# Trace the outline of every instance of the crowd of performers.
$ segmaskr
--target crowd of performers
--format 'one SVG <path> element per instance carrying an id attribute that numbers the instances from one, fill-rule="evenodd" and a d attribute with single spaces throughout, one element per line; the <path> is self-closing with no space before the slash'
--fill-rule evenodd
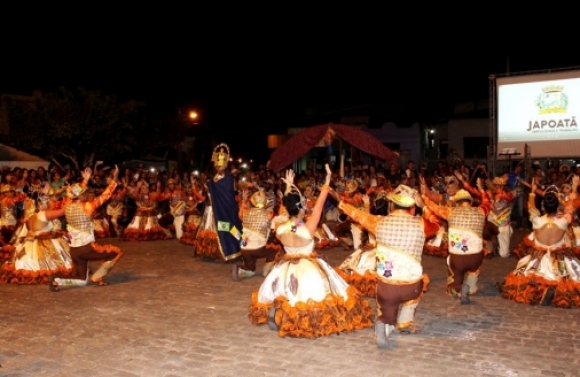
<path id="1" fill-rule="evenodd" d="M 545 170 L 535 164 L 531 178 L 525 176 L 521 163 L 495 177 L 488 176 L 485 164 L 475 164 L 471 169 L 463 165 L 446 167 L 443 163 L 431 175 L 422 169 L 416 171 L 411 161 L 405 170 L 390 166 L 389 171 L 335 172 L 319 172 L 307 171 L 296 176 L 290 171 L 273 186 L 253 180 L 251 184 L 242 186 L 242 181 L 228 183 L 230 197 L 237 196 L 231 187 L 241 187 L 241 200 L 233 209 L 243 224 L 218 219 L 214 222 L 222 261 L 242 259 L 232 267 L 232 279 L 240 280 L 257 275 L 256 260 L 264 257 L 262 276 L 266 277 L 252 296 L 249 317 L 253 324 L 266 324 L 281 336 L 315 337 L 374 326 L 377 347 L 389 347 L 389 335 L 394 331 L 413 333 L 419 331 L 413 322 L 416 310 L 430 280 L 421 265 L 422 254 L 442 258 L 448 269 L 445 294 L 467 305 L 478 292 L 478 280 L 487 257 L 518 258 L 513 270 L 498 286 L 502 297 L 521 303 L 567 308 L 580 306 L 580 228 L 576 213 L 580 203 L 577 198 L 579 174 L 566 165 Z M 320 250 L 330 242 L 354 250 L 343 263 L 330 269 Z M 509 249 L 514 226 L 524 231 L 531 226 L 530 232 L 514 250 Z M 373 297 L 377 301 L 376 313 L 371 313 L 364 297 Z M 228 175 L 228 170 L 217 169 L 212 183 L 218 182 Z M 222 237 L 235 239 L 233 251 L 223 248 Z"/>
<path id="2" fill-rule="evenodd" d="M 51 291 L 59 291 L 61 286 L 107 285 L 105 277 L 122 255 L 121 249 L 113 245 L 96 243 L 93 216 L 104 203 L 110 200 L 117 186 L 118 167 L 111 169 L 111 180 L 98 196 L 88 190 L 93 173 L 92 169 L 86 168 L 82 173 L 77 182 L 65 185 L 62 181 L 63 177 L 58 174 L 54 177 L 54 185 L 48 182 L 35 181 L 34 185 L 18 186 L 19 181 L 15 181 L 11 172 L 4 172 L 0 200 L 1 222 L 2 264 L 0 268 L 0 282 L 16 284 L 48 284 Z M 92 274 L 88 266 L 90 261 L 101 262 L 99 268 Z"/>
<path id="3" fill-rule="evenodd" d="M 528 178 L 521 163 L 492 178 L 485 164 L 441 164 L 429 175 L 422 165 L 417 170 L 411 160 L 404 170 L 391 163 L 384 171 L 376 168 L 352 170 L 343 165 L 335 172 L 328 166 L 318 171 L 310 169 L 297 175 L 290 169 L 277 174 L 265 169 L 255 172 L 238 172 L 231 167 L 229 146 L 220 143 L 212 152 L 213 173 L 197 176 L 175 172 L 162 178 L 146 171 L 112 169 L 107 176 L 94 179 L 98 168 L 84 170 L 75 184 L 64 184 L 69 174 L 55 174 L 51 180 L 39 181 L 22 188 L 11 174 L 3 175 L 1 206 L 3 257 L 0 282 L 19 284 L 47 283 L 53 292 L 63 287 L 89 284 L 106 285 L 104 278 L 123 253 L 117 247 L 96 243 L 96 237 L 118 237 L 123 241 L 176 240 L 192 246 L 193 257 L 231 263 L 231 279 L 239 281 L 257 276 L 265 277 L 249 299 L 249 320 L 256 325 L 266 324 L 280 336 L 311 338 L 374 327 L 377 347 L 390 348 L 389 337 L 393 332 L 414 333 L 419 331 L 413 320 L 430 280 L 421 263 L 422 256 L 440 257 L 447 267 L 446 295 L 467 306 L 478 292 L 478 279 L 487 257 L 517 258 L 514 268 L 497 287 L 503 298 L 526 304 L 565 308 L 580 307 L 580 224 L 578 220 L 580 172 L 565 165 L 545 170 L 535 163 Z M 338 266 L 331 266 L 320 250 L 341 245 L 353 252 Z M 509 249 L 514 227 L 531 230 L 514 250 Z M 88 261 L 103 260 L 99 269 L 91 275 Z M 369 304 L 368 298 L 376 299 L 376 310 Z"/>

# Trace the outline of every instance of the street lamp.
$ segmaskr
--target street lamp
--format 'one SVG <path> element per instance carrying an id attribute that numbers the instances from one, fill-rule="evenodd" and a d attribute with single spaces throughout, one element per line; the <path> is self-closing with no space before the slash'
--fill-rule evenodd
<path id="1" fill-rule="evenodd" d="M 189 131 L 192 125 L 198 125 L 199 116 L 198 112 L 194 110 L 190 110 L 187 115 L 188 121 L 185 121 L 184 127 L 184 131 L 182 135 L 182 140 L 179 141 L 177 145 L 178 159 L 178 169 L 181 173 L 184 168 L 184 158 L 183 154 L 185 153 L 188 161 L 193 161 L 195 150 L 194 152 L 194 147 L 195 139 Z M 184 151 L 184 147 L 187 149 Z"/>
<path id="2" fill-rule="evenodd" d="M 193 110 L 192 109 L 189 113 L 189 117 L 193 124 L 197 124 L 197 120 L 198 116 L 197 112 Z"/>

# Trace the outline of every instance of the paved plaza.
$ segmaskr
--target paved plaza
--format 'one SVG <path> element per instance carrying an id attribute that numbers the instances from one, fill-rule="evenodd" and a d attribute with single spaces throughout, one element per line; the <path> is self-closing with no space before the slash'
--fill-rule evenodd
<path id="1" fill-rule="evenodd" d="M 254 326 L 247 317 L 251 293 L 259 287 L 264 278 L 256 277 L 237 283 L 230 279 L 231 264 L 203 261 L 192 257 L 192 248 L 175 240 L 134 243 L 102 238 L 99 242 L 119 245 L 126 253 L 111 273 L 108 287 L 89 287 L 65 289 L 58 293 L 50 292 L 47 286 L 0 285 L 0 376 L 13 377 L 81 376 L 110 377 L 150 376 L 155 377 L 201 376 L 214 377 L 353 376 L 504 377 L 580 377 L 580 309 L 562 309 L 518 304 L 501 298 L 495 286 L 516 264 L 516 258 L 485 259 L 480 279 L 480 291 L 469 306 L 445 296 L 446 267 L 444 258 L 423 256 L 424 267 L 432 282 L 418 308 L 415 322 L 422 330 L 421 334 L 393 336 L 392 349 L 379 350 L 374 343 L 374 331 L 370 329 L 315 339 L 280 338 L 266 326 Z M 350 253 L 338 247 L 322 251 L 336 267 Z M 522 236 L 520 231 L 511 243 L 517 242 Z"/>

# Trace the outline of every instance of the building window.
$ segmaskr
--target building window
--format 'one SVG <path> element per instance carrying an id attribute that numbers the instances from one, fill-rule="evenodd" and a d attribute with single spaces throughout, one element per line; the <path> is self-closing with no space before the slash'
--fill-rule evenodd
<path id="1" fill-rule="evenodd" d="M 449 153 L 448 149 L 449 144 L 447 139 L 440 139 L 439 142 L 439 149 L 438 158 L 441 159 L 447 159 Z"/>
<path id="2" fill-rule="evenodd" d="M 489 137 L 463 137 L 464 158 L 469 159 L 487 159 L 487 151 L 489 143 Z"/>

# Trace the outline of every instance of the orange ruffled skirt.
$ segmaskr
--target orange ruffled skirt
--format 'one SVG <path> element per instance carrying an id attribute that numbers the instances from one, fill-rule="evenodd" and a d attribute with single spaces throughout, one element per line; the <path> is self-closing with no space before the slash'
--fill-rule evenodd
<path id="1" fill-rule="evenodd" d="M 272 270 L 258 291 L 253 292 L 249 312 L 249 320 L 256 325 L 266 324 L 268 320 L 268 312 L 271 307 L 276 308 L 275 320 L 278 327 L 278 336 L 283 337 L 291 337 L 314 338 L 372 327 L 374 323 L 374 311 L 370 304 L 354 286 L 348 285 L 332 267 L 312 253 L 308 255 L 285 255 Z M 310 299 L 296 301 L 292 304 L 292 298 L 279 292 L 293 292 L 294 301 L 298 297 L 310 297 L 310 291 L 317 291 L 319 295 L 324 287 L 328 287 L 326 295 L 320 300 Z M 259 297 L 275 295 L 272 300 L 264 300 Z M 282 287 L 278 284 L 287 284 L 287 287 Z"/>

